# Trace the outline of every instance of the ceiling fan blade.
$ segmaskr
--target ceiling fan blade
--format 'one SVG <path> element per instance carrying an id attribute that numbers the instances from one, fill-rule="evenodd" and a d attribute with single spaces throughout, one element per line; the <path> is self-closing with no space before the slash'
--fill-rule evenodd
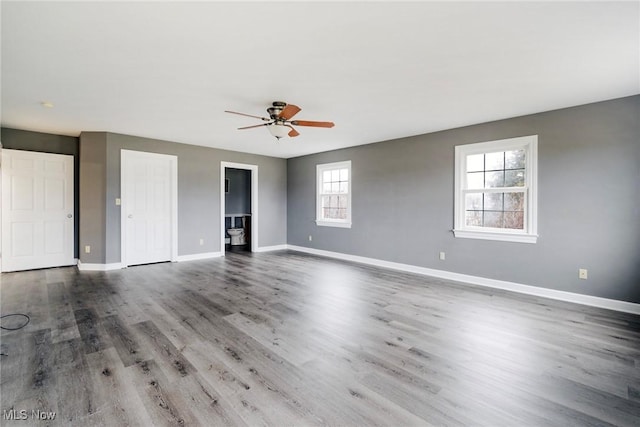
<path id="1" fill-rule="evenodd" d="M 300 135 L 293 127 L 289 125 L 285 125 L 285 126 L 290 128 L 291 130 L 288 134 L 289 137 L 295 137 Z"/>
<path id="2" fill-rule="evenodd" d="M 309 121 L 302 120 L 295 120 L 290 122 L 292 125 L 301 126 L 319 127 L 330 128 L 334 127 L 334 123 L 332 122 Z"/>
<path id="3" fill-rule="evenodd" d="M 235 114 L 240 115 L 255 118 L 260 119 L 264 121 L 268 121 L 272 119 L 253 115 L 237 112 L 225 110 L 226 114 L 227 113 Z"/>
<path id="4" fill-rule="evenodd" d="M 291 104 L 287 104 L 278 116 L 278 120 L 279 119 L 289 120 L 291 118 L 301 110 L 298 106 Z"/>
<path id="5" fill-rule="evenodd" d="M 264 124 L 262 124 L 249 126 L 237 128 L 239 130 L 240 130 L 255 128 L 269 125 L 266 123 Z"/>

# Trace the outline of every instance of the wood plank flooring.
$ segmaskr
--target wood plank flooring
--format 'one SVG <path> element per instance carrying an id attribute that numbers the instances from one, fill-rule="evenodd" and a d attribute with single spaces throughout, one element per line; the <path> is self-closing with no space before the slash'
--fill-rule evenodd
<path id="1" fill-rule="evenodd" d="M 79 272 L 74 267 L 1 274 L 1 313 L 28 313 L 32 322 L 20 331 L 2 331 L 0 416 L 2 425 L 225 426 L 334 426 L 640 426 L 640 317 L 599 309 L 455 283 L 448 281 L 286 251 L 267 253 L 228 253 L 225 258 L 143 266 L 108 272 Z M 55 420 L 38 420 L 31 411 L 56 412 Z"/>

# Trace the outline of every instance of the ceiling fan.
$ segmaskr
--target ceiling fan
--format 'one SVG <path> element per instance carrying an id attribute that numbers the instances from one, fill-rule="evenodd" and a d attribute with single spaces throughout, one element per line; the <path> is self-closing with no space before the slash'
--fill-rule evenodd
<path id="1" fill-rule="evenodd" d="M 266 110 L 269 114 L 269 118 L 263 117 L 237 112 L 224 110 L 225 112 L 259 119 L 267 123 L 256 125 L 237 128 L 241 130 L 266 126 L 272 135 L 278 139 L 286 136 L 295 137 L 300 134 L 291 125 L 300 126 L 319 127 L 330 128 L 334 126 L 333 122 L 310 121 L 304 120 L 291 120 L 291 118 L 301 110 L 298 106 L 279 101 L 276 101 Z"/>

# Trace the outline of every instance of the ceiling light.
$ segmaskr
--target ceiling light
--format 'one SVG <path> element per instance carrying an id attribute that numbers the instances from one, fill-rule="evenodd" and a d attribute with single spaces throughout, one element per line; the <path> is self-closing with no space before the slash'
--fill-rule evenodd
<path id="1" fill-rule="evenodd" d="M 278 139 L 282 138 L 287 136 L 290 131 L 290 128 L 286 126 L 278 124 L 269 124 L 271 125 L 267 125 L 267 127 L 271 134 Z"/>
<path id="2" fill-rule="evenodd" d="M 54 106 L 54 104 L 52 102 L 48 101 L 43 101 L 42 103 L 41 101 L 41 106 L 45 108 L 53 108 Z"/>

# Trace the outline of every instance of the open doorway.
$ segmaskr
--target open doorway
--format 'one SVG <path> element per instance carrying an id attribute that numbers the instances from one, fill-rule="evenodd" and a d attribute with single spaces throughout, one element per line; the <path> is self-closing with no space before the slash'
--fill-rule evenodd
<path id="1" fill-rule="evenodd" d="M 228 251 L 240 252 L 245 251 L 257 252 L 258 244 L 258 166 L 254 165 L 226 162 L 221 162 L 221 196 L 220 200 L 221 210 L 221 250 L 222 256 Z"/>

